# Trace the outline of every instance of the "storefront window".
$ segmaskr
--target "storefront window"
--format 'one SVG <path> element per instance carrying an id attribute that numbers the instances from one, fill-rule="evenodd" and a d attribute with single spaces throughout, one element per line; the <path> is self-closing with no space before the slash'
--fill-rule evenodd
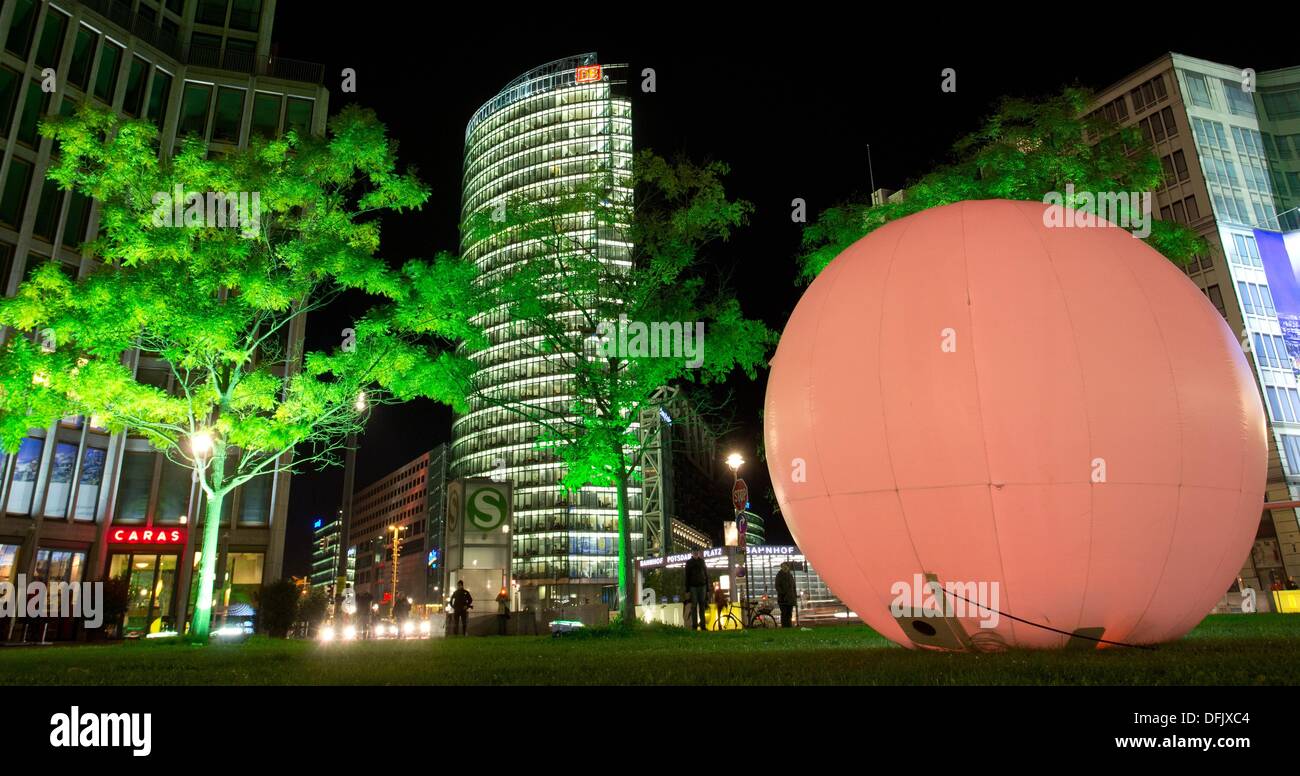
<path id="1" fill-rule="evenodd" d="M 45 517 L 62 518 L 66 517 L 71 494 L 73 474 L 76 460 L 77 445 L 57 442 L 55 449 L 54 458 L 45 505 Z"/>
<path id="2" fill-rule="evenodd" d="M 227 610 L 228 616 L 250 616 L 256 612 L 258 604 L 258 597 L 262 581 L 264 553 L 229 553 L 228 558 L 228 569 L 225 579 L 225 588 L 223 594 L 223 605 Z"/>
<path id="3" fill-rule="evenodd" d="M 13 514 L 29 514 L 33 498 L 43 447 L 43 440 L 31 437 L 27 437 L 22 440 L 15 458 L 14 467 L 6 511 Z"/>
<path id="4" fill-rule="evenodd" d="M 146 634 L 175 629 L 172 610 L 177 564 L 177 556 L 173 554 L 121 554 L 112 556 L 110 564 L 112 578 L 126 577 L 128 584 L 128 605 L 124 623 L 124 633 Z"/>
<path id="5" fill-rule="evenodd" d="M 12 582 L 16 575 L 17 552 L 20 546 L 9 544 L 0 544 L 0 582 L 8 581 Z"/>
<path id="6" fill-rule="evenodd" d="M 35 573 L 37 577 L 49 584 L 58 582 L 77 583 L 81 581 L 82 572 L 86 553 L 63 550 L 40 549 L 37 554 Z"/>

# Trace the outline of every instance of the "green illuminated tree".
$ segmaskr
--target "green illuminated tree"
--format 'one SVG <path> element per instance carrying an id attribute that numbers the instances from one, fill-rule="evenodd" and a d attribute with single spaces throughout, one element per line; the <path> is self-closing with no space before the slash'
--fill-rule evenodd
<path id="1" fill-rule="evenodd" d="M 827 209 L 804 229 L 798 262 L 801 281 L 810 281 L 849 245 L 884 224 L 919 211 L 964 200 L 1001 199 L 1042 201 L 1049 192 L 1065 194 L 1070 183 L 1077 192 L 1154 192 L 1164 186 L 1161 163 L 1136 127 L 1118 127 L 1099 113 L 1084 114 L 1091 100 L 1087 91 L 1070 87 L 1048 100 L 1004 99 L 978 130 L 958 141 L 952 148 L 954 160 L 908 185 L 903 200 L 872 206 L 869 197 L 852 200 Z M 1204 241 L 1191 229 L 1177 222 L 1152 220 L 1147 243 L 1180 265 L 1207 250 Z M 1092 213 L 1096 209 L 1074 196 L 1063 203 L 1068 207 Z M 1126 201 L 1122 213 L 1128 215 Z"/>
<path id="2" fill-rule="evenodd" d="M 461 406 L 470 369 L 467 361 L 441 348 L 445 341 L 476 338 L 465 317 L 475 271 L 453 257 L 408 261 L 397 271 L 379 257 L 380 214 L 420 207 L 429 193 L 412 172 L 398 169 L 395 144 L 372 113 L 350 108 L 330 120 L 326 137 L 286 136 L 211 158 L 202 141 L 188 138 L 174 157 L 159 160 L 155 127 L 84 106 L 76 115 L 41 127 L 59 146 L 49 176 L 63 188 L 82 192 L 100 203 L 100 237 L 84 248 L 97 262 L 94 270 L 73 281 L 52 265 L 38 268 L 13 298 L 0 301 L 0 324 L 11 328 L 0 355 L 0 441 L 12 451 L 27 431 L 72 414 L 95 416 L 112 431 L 141 435 L 174 462 L 191 470 L 205 497 L 199 594 L 190 634 L 201 641 L 209 632 L 222 508 L 228 493 L 256 477 L 333 463 L 372 405 L 423 396 Z M 373 296 L 377 304 L 330 351 L 304 352 L 300 344 L 306 316 L 349 291 Z M 170 369 L 169 385 L 163 389 L 135 377 L 132 352 L 163 358 Z M 212 214 L 230 206 L 207 192 L 244 192 L 247 207 Z"/>
<path id="3" fill-rule="evenodd" d="M 468 399 L 472 407 L 499 406 L 542 428 L 537 444 L 567 466 L 563 486 L 573 491 L 585 486 L 614 487 L 617 495 L 620 616 L 627 622 L 635 618 L 628 487 L 638 476 L 640 444 L 635 426 L 639 411 L 662 385 L 719 383 L 738 370 L 753 379 L 777 338 L 761 321 L 746 318 L 736 297 L 706 267 L 709 250 L 746 222 L 751 205 L 728 198 L 722 180 L 728 168 L 720 163 L 669 162 L 646 150 L 637 156 L 626 187 L 616 187 L 607 180 L 588 187 L 574 186 L 540 200 L 511 199 L 503 209 L 478 213 L 463 226 L 473 238 L 533 244 L 529 260 L 491 279 L 498 310 L 508 313 L 511 338 L 525 338 L 525 347 L 545 363 L 544 373 L 569 376 L 568 399 L 520 398 L 513 392 L 479 385 Z"/>

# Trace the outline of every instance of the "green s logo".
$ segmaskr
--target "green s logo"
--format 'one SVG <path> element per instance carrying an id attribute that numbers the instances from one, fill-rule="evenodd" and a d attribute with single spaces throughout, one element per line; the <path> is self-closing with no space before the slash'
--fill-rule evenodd
<path id="1" fill-rule="evenodd" d="M 475 491 L 468 501 L 468 521 L 478 529 L 485 531 L 494 529 L 502 525 L 507 514 L 507 508 L 503 494 L 498 490 L 486 487 Z"/>

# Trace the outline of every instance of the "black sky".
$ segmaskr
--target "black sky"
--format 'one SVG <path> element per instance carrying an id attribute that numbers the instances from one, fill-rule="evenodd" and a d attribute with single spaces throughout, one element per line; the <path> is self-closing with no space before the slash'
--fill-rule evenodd
<path id="1" fill-rule="evenodd" d="M 791 221 L 791 199 L 804 198 L 810 214 L 870 188 L 866 148 L 870 143 L 876 187 L 898 188 L 946 158 L 951 142 L 975 128 L 1000 95 L 1041 96 L 1071 84 L 1100 89 L 1170 51 L 1261 70 L 1300 64 L 1291 46 L 1263 41 L 1244 23 L 1232 37 L 1205 25 L 1178 29 L 1100 5 L 1091 16 L 1051 19 L 1040 5 L 1031 15 L 1000 4 L 975 22 L 937 7 L 908 23 L 796 5 L 747 5 L 735 10 L 625 4 L 629 17 L 609 20 L 599 4 L 539 3 L 527 11 L 489 2 L 467 8 L 476 18 L 447 17 L 445 3 L 328 4 L 301 0 L 279 0 L 274 38 L 278 55 L 325 64 L 332 113 L 352 101 L 375 110 L 400 143 L 400 155 L 433 189 L 424 210 L 384 221 L 383 254 L 394 261 L 456 248 L 463 135 L 469 115 L 510 80 L 532 67 L 571 54 L 597 50 L 602 62 L 631 64 L 635 146 L 731 164 L 730 191 L 756 206 L 751 224 L 711 259 L 717 271 L 729 277 L 746 310 L 779 331 L 802 292 L 794 282 L 799 226 Z M 361 442 L 357 483 L 361 487 L 448 438 L 450 413 L 426 401 L 375 410 Z M 291 494 L 285 573 L 304 574 L 308 568 L 311 519 L 335 512 L 341 500 L 341 469 L 295 476 Z M 730 383 L 738 428 L 724 443 L 755 462 L 765 375 L 753 382 L 739 376 Z M 344 304 L 310 319 L 308 347 L 332 347 L 360 306 Z M 755 510 L 770 515 L 767 477 L 760 464 L 746 467 Z M 941 72 L 947 66 L 957 70 L 957 92 L 941 93 Z M 356 69 L 356 94 L 339 92 L 343 67 Z M 639 73 L 654 68 L 656 92 L 641 93 Z M 777 519 L 768 536 L 779 541 L 787 535 Z"/>

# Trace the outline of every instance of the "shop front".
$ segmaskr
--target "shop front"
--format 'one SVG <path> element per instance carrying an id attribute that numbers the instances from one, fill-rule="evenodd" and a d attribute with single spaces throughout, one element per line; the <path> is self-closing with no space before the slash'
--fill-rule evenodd
<path id="1" fill-rule="evenodd" d="M 174 602 L 180 558 L 185 546 L 186 531 L 183 527 L 143 528 L 118 527 L 109 531 L 109 579 L 125 579 L 127 586 L 127 598 L 122 630 L 123 635 L 134 637 L 176 630 Z"/>

